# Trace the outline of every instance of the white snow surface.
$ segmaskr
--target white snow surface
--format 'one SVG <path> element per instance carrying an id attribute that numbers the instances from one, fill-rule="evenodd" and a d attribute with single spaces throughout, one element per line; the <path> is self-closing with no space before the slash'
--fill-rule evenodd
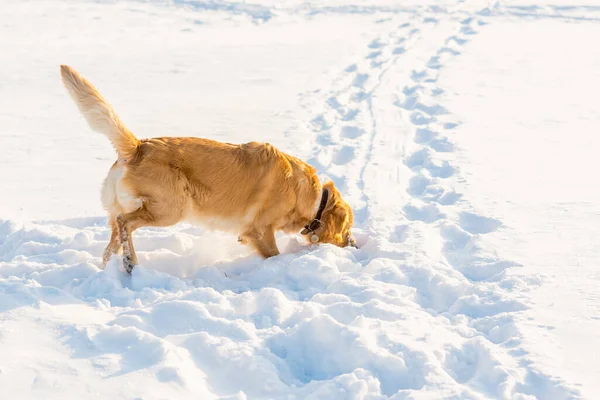
<path id="1" fill-rule="evenodd" d="M 1 398 L 28 399 L 573 399 L 600 397 L 600 280 L 598 246 L 600 234 L 600 182 L 596 177 L 600 119 L 595 94 L 600 93 L 600 4 L 592 1 L 350 1 L 75 1 L 3 0 L 0 6 L 0 378 Z M 58 64 L 70 64 L 97 85 L 137 136 L 196 136 L 231 142 L 266 141 L 313 164 L 322 176 L 333 179 L 355 211 L 358 249 L 307 245 L 297 236 L 278 236 L 281 255 L 263 261 L 229 235 L 183 224 L 168 228 L 142 228 L 133 235 L 141 264 L 128 276 L 115 256 L 103 271 L 99 263 L 110 234 L 99 199 L 99 185 L 116 157 L 106 138 L 90 131 L 61 86 Z"/>

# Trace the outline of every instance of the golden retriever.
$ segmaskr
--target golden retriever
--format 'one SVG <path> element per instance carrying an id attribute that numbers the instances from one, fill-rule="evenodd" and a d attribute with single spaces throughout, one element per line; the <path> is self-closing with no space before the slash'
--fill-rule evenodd
<path id="1" fill-rule="evenodd" d="M 122 253 L 124 269 L 130 273 L 138 262 L 132 240 L 132 233 L 138 228 L 148 226 L 169 226 L 185 220 L 202 224 L 210 228 L 239 234 L 238 241 L 250 245 L 265 258 L 279 254 L 274 235 L 275 231 L 294 232 L 300 231 L 312 243 L 329 243 L 338 246 L 356 245 L 352 233 L 353 213 L 332 182 L 321 183 L 313 167 L 294 157 L 284 153 L 267 143 L 252 142 L 238 145 L 191 137 L 163 137 L 139 140 L 123 123 L 110 105 L 91 83 L 69 66 L 61 65 L 62 80 L 70 95 L 92 129 L 106 135 L 114 147 L 118 156 L 103 184 L 101 197 L 103 206 L 107 210 L 112 233 L 103 257 L 103 265 L 107 263 L 112 254 Z"/>

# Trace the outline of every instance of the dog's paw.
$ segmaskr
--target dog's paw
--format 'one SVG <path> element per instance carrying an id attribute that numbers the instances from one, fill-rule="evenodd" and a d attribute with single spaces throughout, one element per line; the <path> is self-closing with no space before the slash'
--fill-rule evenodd
<path id="1" fill-rule="evenodd" d="M 130 256 L 124 256 L 123 259 L 123 266 L 125 270 L 128 274 L 131 274 L 133 269 L 135 265 L 132 263 L 131 258 Z"/>

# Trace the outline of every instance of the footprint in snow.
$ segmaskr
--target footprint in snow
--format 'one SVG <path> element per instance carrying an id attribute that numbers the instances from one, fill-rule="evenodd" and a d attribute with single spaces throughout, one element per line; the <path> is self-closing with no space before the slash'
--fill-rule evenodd
<path id="1" fill-rule="evenodd" d="M 409 180 L 409 184 L 408 193 L 412 196 L 419 197 L 425 195 L 428 189 L 433 183 L 431 179 L 425 176 L 419 174 L 414 176 Z"/>
<path id="2" fill-rule="evenodd" d="M 395 104 L 398 106 L 407 110 L 418 110 L 430 116 L 434 116 L 443 115 L 449 114 L 448 110 L 442 106 L 437 104 L 429 105 L 421 103 L 416 95 L 411 94 L 407 96 L 403 102 L 397 101 Z"/>
<path id="3" fill-rule="evenodd" d="M 477 33 L 474 29 L 469 26 L 463 26 L 465 27 L 461 28 L 461 33 L 465 34 L 466 35 L 473 35 Z"/>
<path id="4" fill-rule="evenodd" d="M 426 165 L 425 167 L 433 177 L 445 179 L 450 177 L 455 174 L 455 168 L 451 166 L 448 161 L 444 161 L 439 165 L 432 163 Z"/>
<path id="5" fill-rule="evenodd" d="M 468 40 L 461 38 L 457 36 L 451 36 L 451 37 L 447 39 L 446 43 L 449 43 L 453 41 L 459 45 L 461 45 L 465 44 Z"/>
<path id="6" fill-rule="evenodd" d="M 418 168 L 422 167 L 430 162 L 430 156 L 429 151 L 425 148 L 412 153 L 404 163 L 411 169 Z"/>
<path id="7" fill-rule="evenodd" d="M 425 125 L 431 122 L 433 119 L 431 116 L 419 111 L 414 111 L 416 112 L 411 113 L 410 118 L 411 122 L 415 125 Z"/>
<path id="8" fill-rule="evenodd" d="M 443 107 L 443 106 L 435 104 L 433 105 L 427 105 L 419 102 L 415 107 L 429 115 L 433 116 L 444 115 L 449 114 L 448 110 Z"/>
<path id="9" fill-rule="evenodd" d="M 427 71 L 425 70 L 421 71 L 413 71 L 411 74 L 411 79 L 415 82 L 419 82 L 423 80 L 427 75 Z"/>
<path id="10" fill-rule="evenodd" d="M 342 120 L 345 121 L 350 121 L 355 119 L 356 117 L 360 112 L 360 110 L 358 109 L 350 109 L 346 111 L 339 114 L 343 115 L 342 116 Z"/>
<path id="11" fill-rule="evenodd" d="M 357 138 L 361 136 L 365 133 L 365 131 L 357 127 L 351 126 L 343 126 L 341 130 L 341 136 L 345 138 L 353 139 Z"/>
<path id="12" fill-rule="evenodd" d="M 411 204 L 408 204 L 403 207 L 404 214 L 405 213 L 407 218 L 412 221 L 422 221 L 427 223 L 431 223 L 441 219 L 446 216 L 436 204 L 428 204 L 421 207 L 418 207 Z"/>
<path id="13" fill-rule="evenodd" d="M 436 136 L 438 135 L 438 133 L 426 128 L 420 128 L 416 130 L 416 131 L 414 139 L 415 143 L 422 144 L 426 143 L 430 141 Z"/>
<path id="14" fill-rule="evenodd" d="M 358 91 L 352 95 L 351 100 L 356 103 L 360 102 L 368 98 L 369 95 L 370 94 L 363 91 Z M 373 65 L 373 62 L 371 66 L 375 67 L 379 65 Z"/>
<path id="15" fill-rule="evenodd" d="M 323 115 L 319 115 L 310 122 L 314 125 L 317 130 L 321 131 L 325 130 L 330 127 Z"/>
<path id="16" fill-rule="evenodd" d="M 438 52 L 438 54 L 449 54 L 455 56 L 460 55 L 460 52 L 450 47 L 442 47 Z"/>
<path id="17" fill-rule="evenodd" d="M 502 224 L 499 220 L 478 215 L 473 213 L 467 212 L 461 212 L 459 216 L 459 223 L 461 228 L 468 232 L 472 234 L 484 234 L 492 232 L 497 230 Z"/>
<path id="18" fill-rule="evenodd" d="M 449 142 L 447 138 L 437 138 L 439 139 L 432 140 L 429 144 L 429 146 L 433 149 L 438 152 L 453 152 L 455 148 L 453 143 Z"/>
<path id="19" fill-rule="evenodd" d="M 381 67 L 384 63 L 384 61 L 382 61 L 372 60 L 370 63 L 370 67 L 374 69 Z"/>
<path id="20" fill-rule="evenodd" d="M 462 197 L 462 194 L 456 192 L 452 190 L 443 193 L 440 197 L 436 199 L 436 202 L 441 205 L 453 205 L 457 203 Z"/>
<path id="21" fill-rule="evenodd" d="M 365 83 L 368 80 L 369 76 L 368 74 L 357 74 L 353 82 L 353 86 L 358 87 L 362 87 Z"/>
<path id="22" fill-rule="evenodd" d="M 351 161 L 354 157 L 354 153 L 355 149 L 349 146 L 345 146 L 336 151 L 332 158 L 333 163 L 337 165 L 342 165 L 346 164 Z"/>
<path id="23" fill-rule="evenodd" d="M 409 187 L 407 191 L 411 196 L 420 198 L 423 202 L 433 202 L 442 205 L 454 205 L 462 196 L 461 194 L 457 193 L 453 190 L 448 190 L 444 187 L 435 183 L 435 181 L 423 175 L 417 175 L 409 180 Z"/>
<path id="24" fill-rule="evenodd" d="M 458 123 L 450 122 L 443 124 L 444 129 L 446 129 L 450 130 L 455 128 L 461 124 Z"/>
<path id="25" fill-rule="evenodd" d="M 414 152 L 404 163 L 411 169 L 417 169 L 424 168 L 429 172 L 432 177 L 445 179 L 451 176 L 455 173 L 455 168 L 451 166 L 449 162 L 445 160 L 440 162 L 432 159 L 432 155 L 430 150 L 426 148 Z"/>
<path id="26" fill-rule="evenodd" d="M 437 69 L 441 68 L 440 56 L 434 56 L 430 58 L 427 64 L 428 68 L 435 69 Z"/>
<path id="27" fill-rule="evenodd" d="M 373 51 L 375 52 L 371 52 L 366 58 L 367 59 L 373 59 L 378 57 L 383 53 L 380 51 Z"/>
<path id="28" fill-rule="evenodd" d="M 379 39 L 375 39 L 367 46 L 372 49 L 376 49 L 382 47 L 384 45 Z"/>
<path id="29" fill-rule="evenodd" d="M 327 100 L 327 104 L 331 107 L 335 109 L 337 109 L 341 107 L 341 105 L 337 99 L 336 97 L 331 97 Z"/>

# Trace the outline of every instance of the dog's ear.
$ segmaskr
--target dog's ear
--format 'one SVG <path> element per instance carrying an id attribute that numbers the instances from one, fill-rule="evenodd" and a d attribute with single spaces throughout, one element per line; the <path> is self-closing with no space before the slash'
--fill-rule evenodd
<path id="1" fill-rule="evenodd" d="M 352 211 L 347 207 L 341 204 L 338 204 L 336 208 L 334 210 L 334 214 L 337 225 L 338 223 L 341 227 L 351 222 L 350 220 Z"/>

